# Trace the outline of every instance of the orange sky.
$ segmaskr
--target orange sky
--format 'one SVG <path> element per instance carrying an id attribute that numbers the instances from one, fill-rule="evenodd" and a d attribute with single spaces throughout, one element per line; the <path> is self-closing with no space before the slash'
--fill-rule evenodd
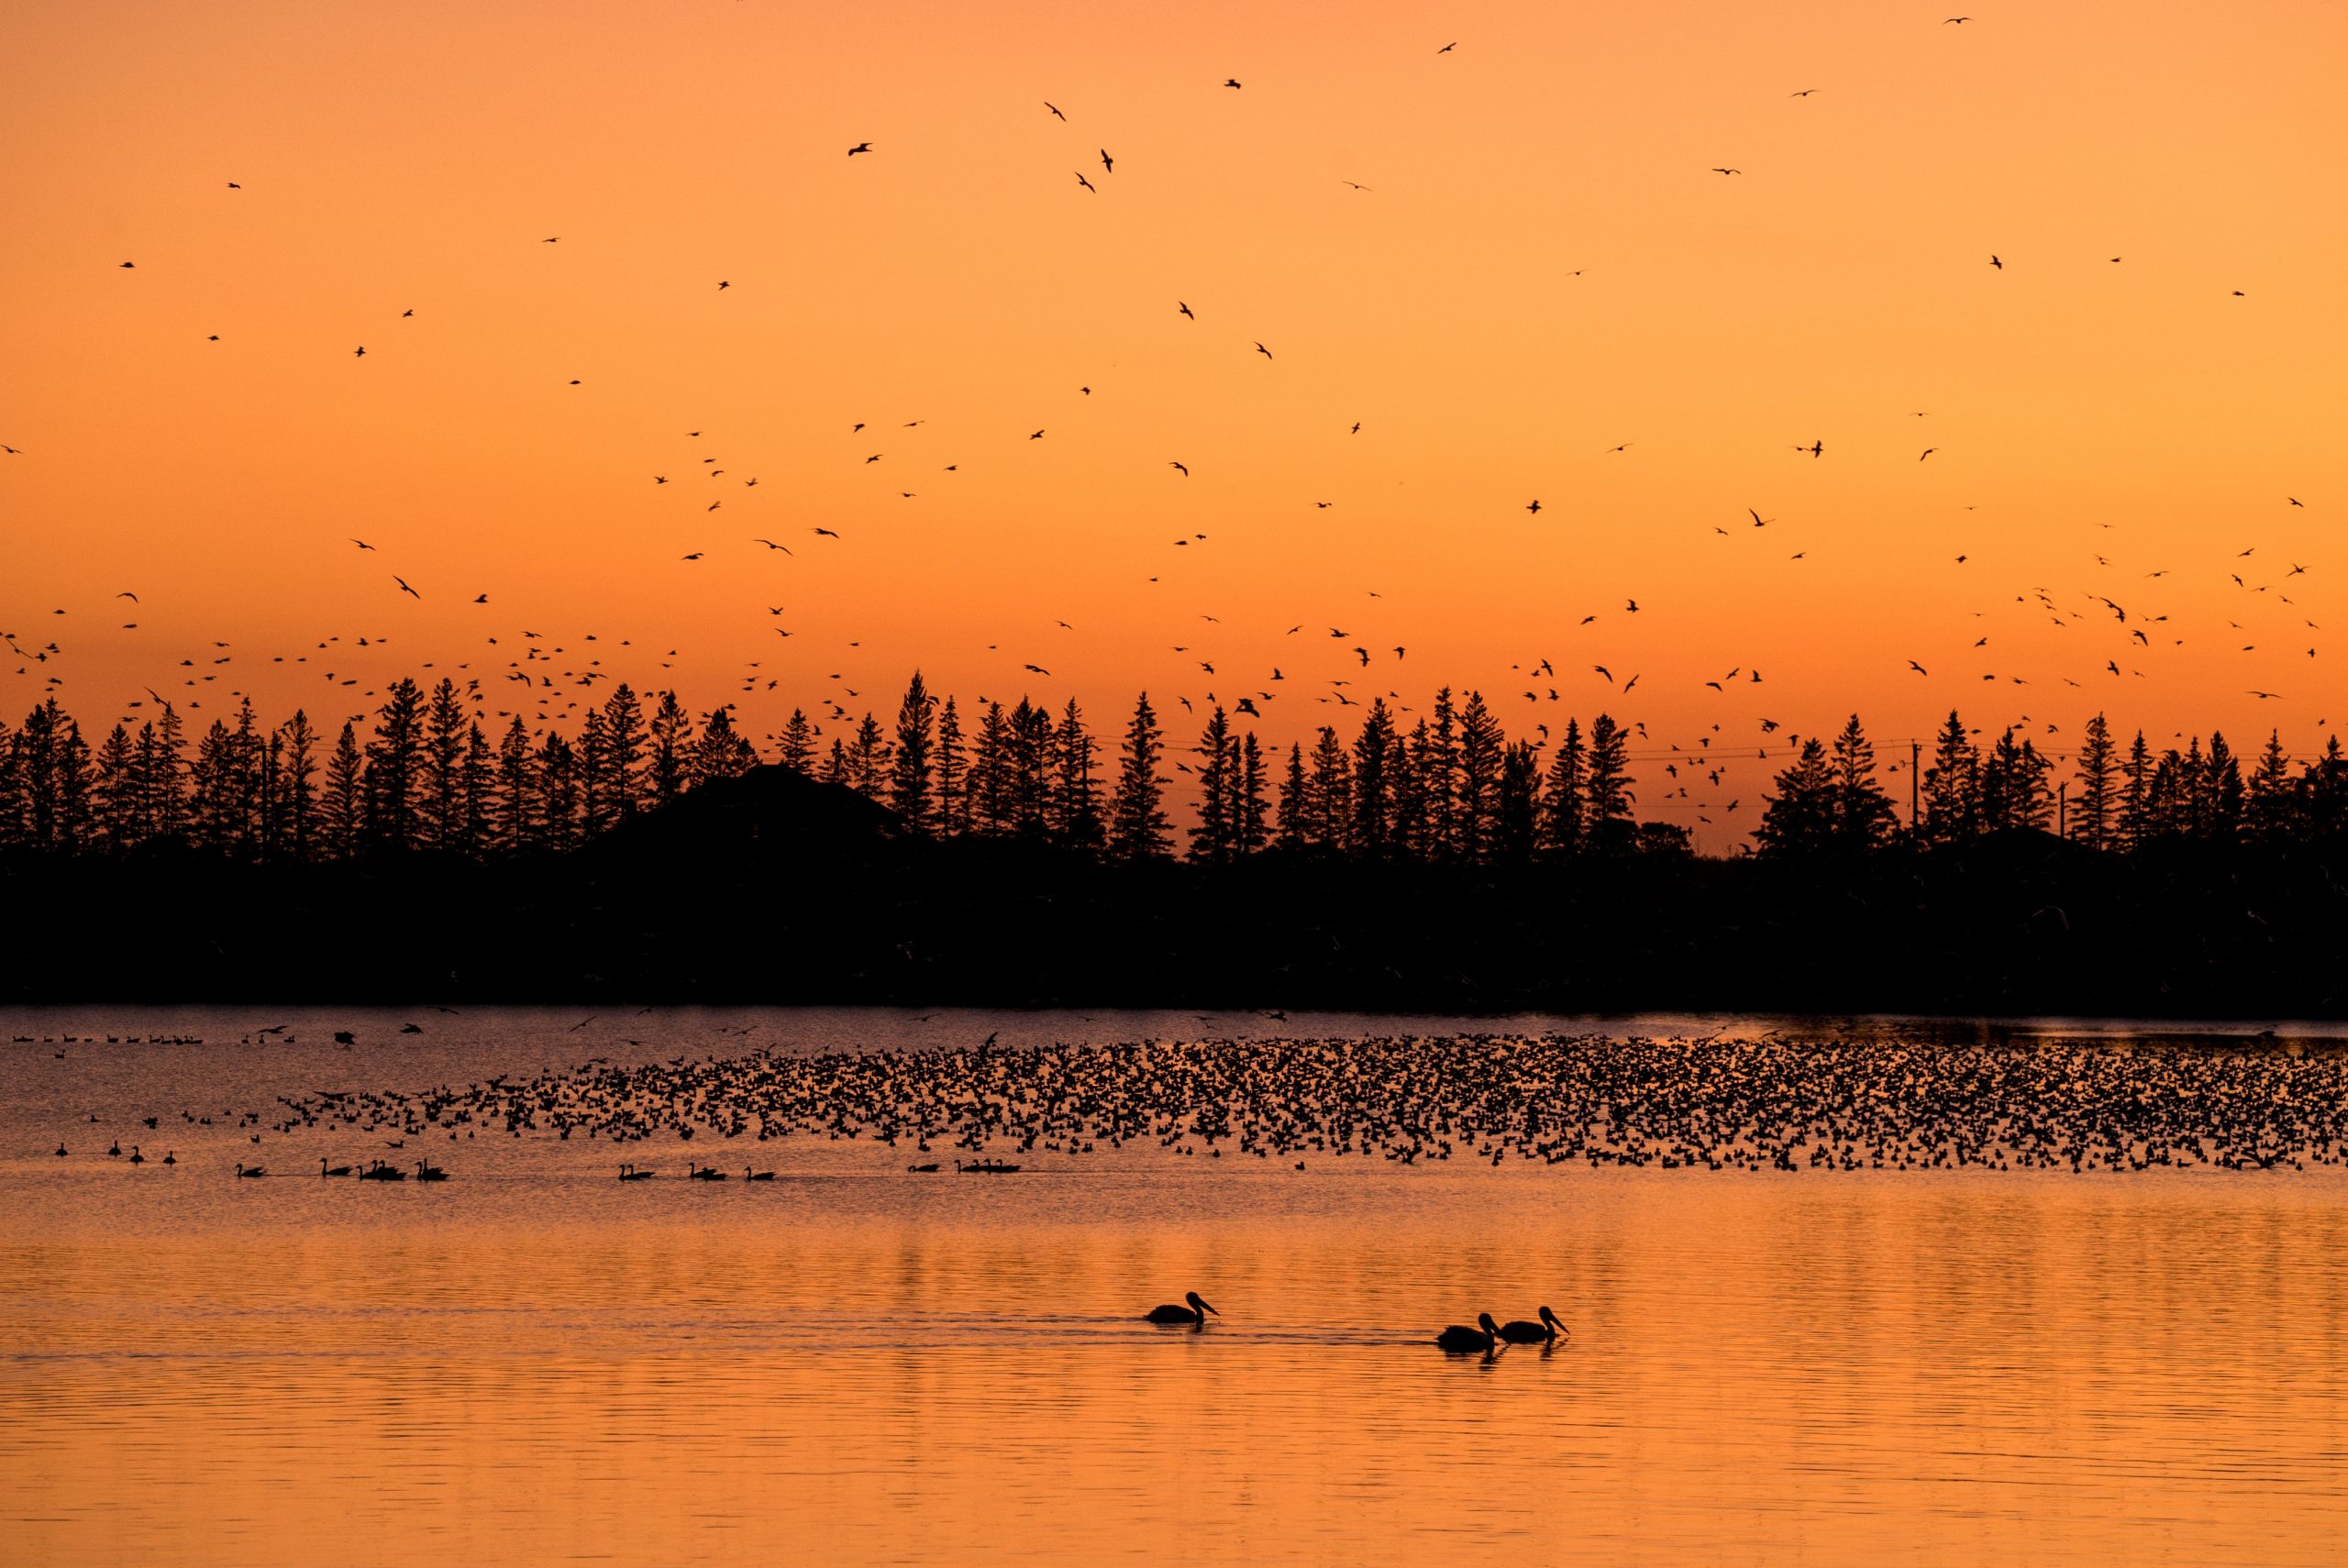
<path id="1" fill-rule="evenodd" d="M 1606 708 L 1665 746 L 1822 729 L 1855 706 L 1886 741 L 1922 734 L 1954 703 L 1984 725 L 2021 716 L 2058 749 L 2098 705 L 2155 736 L 2213 725 L 2309 749 L 2328 719 L 2348 503 L 2348 12 L 2334 5 L 2119 4 L 1925 5 L 1183 6 L 707 4 L 335 6 L 31 4 L 0 15 L 0 630 L 60 654 L 0 672 L 9 718 L 50 689 L 91 724 L 156 691 L 338 720 L 383 678 L 423 665 L 498 675 L 526 630 L 702 707 L 733 697 L 761 733 L 796 703 L 888 711 L 914 664 L 944 691 L 1084 701 L 1106 729 L 1144 685 L 1165 709 L 1268 690 L 1267 740 L 1359 717 L 1317 699 L 1480 686 L 1513 732 Z"/>

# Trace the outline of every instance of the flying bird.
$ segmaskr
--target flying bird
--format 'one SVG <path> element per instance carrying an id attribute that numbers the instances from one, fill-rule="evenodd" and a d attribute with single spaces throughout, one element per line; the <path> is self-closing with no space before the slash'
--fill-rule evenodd
<path id="1" fill-rule="evenodd" d="M 394 580 L 402 591 L 410 596 L 421 600 L 421 595 L 413 587 L 405 582 L 404 579 L 394 574 Z"/>
<path id="2" fill-rule="evenodd" d="M 871 149 L 871 145 L 868 142 L 860 142 L 847 149 L 847 156 L 851 157 L 862 153 L 869 153 Z"/>
<path id="3" fill-rule="evenodd" d="M 1113 160 L 1104 149 L 1100 150 L 1100 156 L 1104 168 L 1104 173 L 1113 173 Z"/>
<path id="4" fill-rule="evenodd" d="M 1057 117 L 1065 122 L 1068 117 L 1052 104 L 1048 101 L 1045 101 L 1044 106 Z"/>
<path id="5" fill-rule="evenodd" d="M 1169 460 L 1169 465 L 1175 468 L 1186 478 L 1190 476 L 1190 471 L 1185 464 L 1175 460 Z"/>
<path id="6" fill-rule="evenodd" d="M 1260 341 L 1257 341 L 1255 345 L 1257 350 L 1269 359 L 1273 358 L 1270 350 Z"/>
<path id="7" fill-rule="evenodd" d="M 1089 192 L 1097 193 L 1097 188 L 1093 187 L 1082 171 L 1079 171 L 1075 173 L 1080 186 Z"/>
<path id="8" fill-rule="evenodd" d="M 1238 89 L 1242 88 L 1242 83 L 1235 79 L 1227 79 L 1222 85 L 1231 89 Z"/>

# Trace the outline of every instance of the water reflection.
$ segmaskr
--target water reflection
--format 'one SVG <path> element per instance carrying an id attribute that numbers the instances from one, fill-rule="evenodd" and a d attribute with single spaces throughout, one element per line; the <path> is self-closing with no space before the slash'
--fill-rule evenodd
<path id="1" fill-rule="evenodd" d="M 2338 1172 L 1771 1173 L 1335 1164 L 1301 1176 L 1224 1162 L 1115 1161 L 1004 1178 L 912 1177 L 823 1147 L 774 1149 L 775 1184 L 686 1184 L 683 1145 L 652 1145 L 663 1179 L 622 1187 L 601 1149 L 480 1136 L 444 1187 L 227 1177 L 249 1136 L 237 1113 L 324 1087 L 450 1083 L 570 1064 L 569 1017 L 518 1015 L 439 1034 L 239 1054 L 216 1045 L 11 1055 L 0 1100 L 0 1533 L 12 1563 L 683 1562 L 2332 1562 L 2343 1525 L 2343 1183 Z M 226 1111 L 171 1171 L 47 1154 L 62 1119 L 110 1138 L 131 1108 L 184 1102 Z M 1445 1322 L 1528 1317 L 1547 1300 L 1573 1328 L 1568 1343 L 1450 1359 L 1425 1342 Z M 652 1014 L 628 1021 L 647 1061 L 710 1049 L 708 1020 Z M 1194 1287 L 1223 1311 L 1201 1333 L 1151 1328 L 1138 1314 Z M 876 1033 L 869 1018 L 769 1018 L 810 1046 Z M 208 1040 L 279 1019 L 201 1018 Z"/>

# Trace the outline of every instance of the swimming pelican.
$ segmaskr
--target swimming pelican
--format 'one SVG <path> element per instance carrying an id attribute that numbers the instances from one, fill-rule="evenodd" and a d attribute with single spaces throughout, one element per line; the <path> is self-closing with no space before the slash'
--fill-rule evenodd
<path id="1" fill-rule="evenodd" d="M 1501 1338 L 1512 1343 L 1531 1343 L 1556 1340 L 1570 1333 L 1547 1306 L 1538 1309 L 1538 1321 L 1512 1320 L 1501 1326 L 1499 1331 Z"/>
<path id="2" fill-rule="evenodd" d="M 1220 1316 L 1219 1312 L 1194 1292 L 1189 1292 L 1185 1297 L 1188 1306 L 1167 1304 L 1158 1306 L 1146 1314 L 1146 1320 L 1157 1324 L 1203 1326 L 1205 1317 L 1209 1312 Z"/>
<path id="3" fill-rule="evenodd" d="M 138 1146 L 135 1144 L 132 1153 L 128 1159 L 128 1163 L 135 1165 L 146 1163 L 145 1158 Z"/>
<path id="4" fill-rule="evenodd" d="M 763 1171 L 755 1171 L 746 1166 L 744 1180 L 755 1182 L 772 1182 L 775 1178 L 775 1174 L 772 1170 Z"/>
<path id="5" fill-rule="evenodd" d="M 328 1168 L 327 1158 L 321 1156 L 321 1177 L 333 1176 L 346 1176 L 351 1174 L 352 1167 L 348 1165 L 337 1167 Z"/>
<path id="6" fill-rule="evenodd" d="M 618 1173 L 618 1179 L 623 1182 L 630 1182 L 652 1179 L 656 1173 L 648 1169 L 640 1169 L 628 1163 L 623 1163 Z"/>
<path id="7" fill-rule="evenodd" d="M 442 1168 L 432 1165 L 427 1161 L 418 1162 L 417 1172 L 418 1181 L 434 1182 L 449 1180 L 447 1172 Z"/>
<path id="8" fill-rule="evenodd" d="M 266 1175 L 264 1167 L 248 1167 L 239 1163 L 236 1167 L 235 1175 L 240 1178 L 259 1178 Z"/>
<path id="9" fill-rule="evenodd" d="M 1456 1353 L 1491 1352 L 1501 1345 L 1501 1331 L 1489 1312 L 1478 1315 L 1479 1329 L 1472 1329 L 1457 1325 L 1447 1326 L 1436 1338 L 1435 1343 L 1444 1350 Z"/>

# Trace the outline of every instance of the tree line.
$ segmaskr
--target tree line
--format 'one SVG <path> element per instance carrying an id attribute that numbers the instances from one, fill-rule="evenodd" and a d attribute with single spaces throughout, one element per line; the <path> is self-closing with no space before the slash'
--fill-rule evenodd
<path id="1" fill-rule="evenodd" d="M 1329 724 L 1279 754 L 1218 704 L 1190 745 L 1174 747 L 1146 692 L 1108 746 L 1072 699 L 1057 712 L 1024 699 L 963 711 L 914 673 L 890 726 L 870 715 L 829 739 L 799 710 L 781 731 L 775 763 L 851 790 L 891 811 L 898 832 L 922 839 L 1002 838 L 1108 859 L 1234 862 L 1273 850 L 1340 858 L 1490 866 L 1687 854 L 1685 828 L 1637 819 L 1627 731 L 1608 715 L 1568 721 L 1554 742 L 1510 738 L 1479 693 L 1445 690 L 1406 727 L 1381 698 L 1368 702 L 1350 739 Z M 0 735 L 0 850 L 102 856 L 179 846 L 250 862 L 324 862 L 423 853 L 478 860 L 566 850 L 764 760 L 723 705 L 695 718 L 670 690 L 647 701 L 623 683 L 569 735 L 513 719 L 493 739 L 471 709 L 480 699 L 446 678 L 428 690 L 411 679 L 393 682 L 364 736 L 348 722 L 329 744 L 301 712 L 270 726 L 245 703 L 194 738 L 168 701 L 134 731 L 117 723 L 94 748 L 52 696 Z M 2348 765 L 2335 738 L 2318 757 L 2296 767 L 2273 734 L 2247 770 L 2220 734 L 2155 753 L 2140 733 L 2122 749 L 2100 714 L 2089 722 L 2070 776 L 2012 728 L 1985 745 L 1952 712 L 1916 784 L 1914 821 L 1902 824 L 1857 717 L 1832 739 L 1804 738 L 1766 800 L 1752 847 L 1767 859 L 1853 860 L 1897 849 L 1944 850 L 2009 830 L 2056 828 L 2089 850 L 2132 853 L 2168 840 L 2337 849 L 2348 839 Z M 1169 769 L 1189 776 L 1187 823 L 1173 822 Z"/>

